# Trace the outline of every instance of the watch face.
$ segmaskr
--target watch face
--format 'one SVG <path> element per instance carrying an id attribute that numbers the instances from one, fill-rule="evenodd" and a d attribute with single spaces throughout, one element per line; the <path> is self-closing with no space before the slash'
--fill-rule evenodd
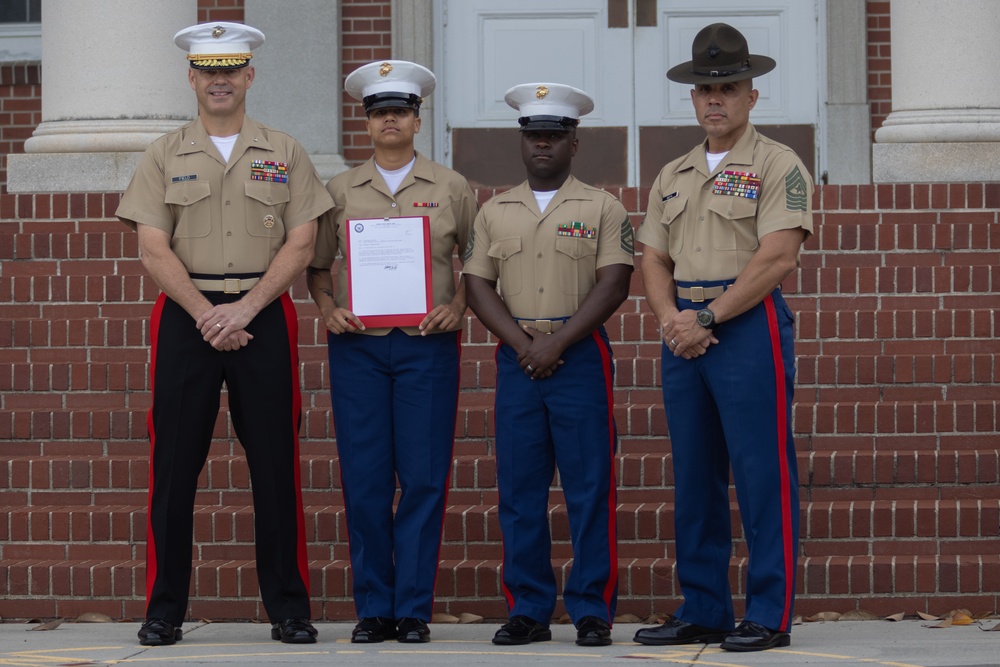
<path id="1" fill-rule="evenodd" d="M 709 309 L 704 309 L 697 312 L 697 321 L 700 326 L 705 327 L 710 327 L 714 322 L 714 315 Z"/>

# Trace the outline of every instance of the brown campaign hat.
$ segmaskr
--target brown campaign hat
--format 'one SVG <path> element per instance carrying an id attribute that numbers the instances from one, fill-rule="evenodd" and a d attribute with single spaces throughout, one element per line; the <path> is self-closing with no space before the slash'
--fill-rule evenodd
<path id="1" fill-rule="evenodd" d="M 695 84 L 704 83 L 722 83 L 748 79 L 768 73 L 775 68 L 776 62 L 771 58 L 762 55 L 750 54 L 746 39 L 738 30 L 724 23 L 715 23 L 704 28 L 695 36 L 692 46 L 692 60 L 673 67 L 666 74 L 667 78 L 674 82 Z"/>

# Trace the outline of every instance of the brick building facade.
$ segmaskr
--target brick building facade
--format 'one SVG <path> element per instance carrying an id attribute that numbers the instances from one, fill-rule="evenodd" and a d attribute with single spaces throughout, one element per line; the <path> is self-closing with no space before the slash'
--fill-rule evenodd
<path id="1" fill-rule="evenodd" d="M 783 286 L 797 318 L 798 371 L 794 421 L 803 503 L 797 610 L 943 611 L 955 607 L 995 611 L 1000 590 L 1000 360 L 997 292 L 1000 286 L 1000 183 L 819 185 L 814 200 L 817 233 L 804 247 L 801 270 Z M 145 417 L 149 404 L 147 317 L 158 290 L 140 266 L 135 235 L 112 218 L 120 193 L 0 194 L 0 503 L 0 618 L 73 617 L 84 611 L 102 611 L 118 619 L 143 616 L 147 471 Z M 608 324 L 616 359 L 616 415 L 620 436 L 619 469 L 620 611 L 640 615 L 674 609 L 680 596 L 673 571 L 672 472 L 659 386 L 657 323 L 644 306 L 641 271 L 634 276 L 630 297 Z M 471 315 L 463 335 L 462 384 L 456 446 L 436 609 L 498 618 L 507 615 L 499 586 L 500 552 L 492 436 L 493 341 Z M 346 531 L 329 403 L 324 331 L 301 280 L 292 289 L 299 311 L 304 416 L 302 474 L 315 614 L 320 619 L 353 619 Z M 264 618 L 256 592 L 249 479 L 232 428 L 222 413 L 198 501 L 191 616 L 201 618 Z M 0 65 L 0 153 L 18 153 L 40 119 L 40 67 L 36 62 Z M 342 0 L 342 77 L 358 64 L 391 56 L 390 0 Z M 868 2 L 868 90 L 873 130 L 891 112 L 889 2 Z M 371 155 L 358 104 L 343 99 L 342 155 L 352 165 Z M 565 509 L 555 489 L 552 497 L 553 565 L 566 576 L 571 558 Z M 200 20 L 242 20 L 242 0 L 200 0 Z M 637 226 L 644 214 L 647 188 L 614 187 Z M 737 540 L 731 569 L 734 591 L 742 592 L 747 551 Z M 479 188 L 481 203 L 496 191 Z M 734 537 L 741 536 L 734 502 Z"/>

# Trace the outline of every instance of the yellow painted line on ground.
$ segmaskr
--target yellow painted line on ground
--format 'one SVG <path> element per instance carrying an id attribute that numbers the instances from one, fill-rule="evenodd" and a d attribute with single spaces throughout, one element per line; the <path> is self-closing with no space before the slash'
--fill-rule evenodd
<path id="1" fill-rule="evenodd" d="M 416 654 L 461 655 L 481 655 L 551 657 L 594 658 L 608 658 L 605 655 L 572 653 L 527 652 L 514 650 L 502 651 L 504 650 L 486 651 L 463 651 L 459 650 L 451 651 L 401 649 L 391 650 L 382 649 L 378 651 L 379 653 L 412 655 Z"/>
<path id="2" fill-rule="evenodd" d="M 908 663 L 902 663 L 873 658 L 861 658 L 854 656 L 813 652 L 798 651 L 787 649 L 772 649 L 773 652 L 778 653 L 811 657 L 818 657 L 845 660 L 850 660 L 888 666 L 886 667 L 923 667 L 925 666 Z"/>

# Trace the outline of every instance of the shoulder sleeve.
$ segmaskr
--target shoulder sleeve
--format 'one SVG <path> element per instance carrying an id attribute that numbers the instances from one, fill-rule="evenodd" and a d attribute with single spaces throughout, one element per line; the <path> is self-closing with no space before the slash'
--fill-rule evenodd
<path id="1" fill-rule="evenodd" d="M 489 231 L 488 219 L 493 208 L 489 201 L 476 215 L 464 255 L 464 263 L 463 272 L 491 281 L 496 281 L 499 275 L 495 264 L 488 254 L 492 242 Z"/>
<path id="2" fill-rule="evenodd" d="M 781 148 L 771 157 L 763 174 L 760 201 L 758 205 L 758 238 L 775 231 L 800 228 L 810 235 L 813 231 L 812 198 L 814 187 L 811 176 L 800 160 L 790 149 Z"/>
<path id="3" fill-rule="evenodd" d="M 343 180 L 335 177 L 329 181 L 324 191 L 331 197 L 332 207 L 319 216 L 314 256 L 310 264 L 312 268 L 330 269 L 339 252 L 339 238 L 338 234 L 339 226 L 342 222 L 344 209 L 343 204 L 343 193 L 338 197 L 339 188 L 337 184 Z"/>
<path id="4" fill-rule="evenodd" d="M 174 228 L 174 220 L 169 207 L 165 202 L 166 196 L 166 189 L 164 163 L 164 141 L 158 140 L 148 147 L 142 156 L 134 174 L 121 200 L 115 215 L 134 230 L 139 223 L 161 229 L 172 236 Z"/>
<path id="5" fill-rule="evenodd" d="M 668 231 L 665 225 L 660 224 L 664 210 L 664 206 L 662 190 L 663 173 L 662 170 L 659 176 L 651 188 L 644 218 L 637 232 L 636 237 L 639 242 L 666 253 L 669 248 L 669 242 Z"/>
<path id="6" fill-rule="evenodd" d="M 288 151 L 289 163 L 289 201 L 285 208 L 284 217 L 286 228 L 291 229 L 319 217 L 333 206 L 332 199 L 320 180 L 316 171 L 305 149 L 293 137 L 285 136 L 290 145 Z"/>
<path id="7" fill-rule="evenodd" d="M 625 208 L 617 198 L 605 193 L 601 216 L 600 227 L 598 238 L 598 254 L 596 268 L 600 268 L 613 264 L 620 264 L 633 265 L 634 245 L 634 235 L 631 221 Z"/>
<path id="8" fill-rule="evenodd" d="M 471 188 L 465 179 L 459 176 L 461 190 L 458 199 L 453 205 L 457 207 L 455 214 L 457 233 L 458 256 L 464 263 L 466 255 L 470 252 L 472 247 L 471 240 L 474 222 L 478 211 L 478 204 L 475 196 Z"/>

